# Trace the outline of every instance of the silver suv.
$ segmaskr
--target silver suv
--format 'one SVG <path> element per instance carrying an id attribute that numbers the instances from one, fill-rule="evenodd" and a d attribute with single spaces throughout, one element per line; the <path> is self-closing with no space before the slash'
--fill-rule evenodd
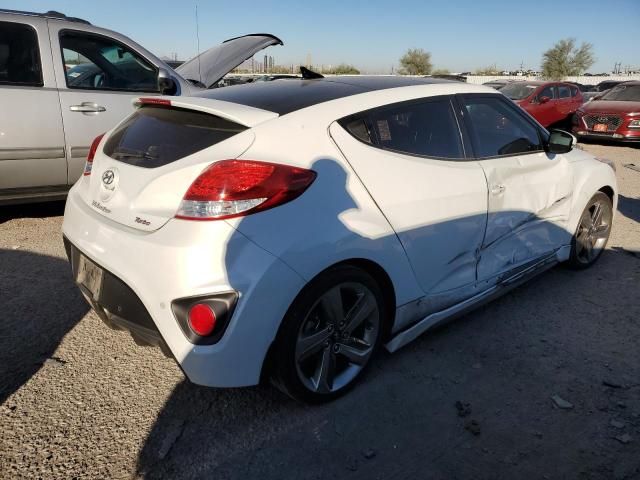
<path id="1" fill-rule="evenodd" d="M 192 95 L 214 85 L 225 75 L 243 61 L 269 45 L 283 44 L 278 38 L 267 34 L 249 35 L 228 40 L 175 69 L 127 37 L 112 31 L 96 27 L 84 20 L 53 12 L 41 14 L 0 9 L 0 161 L 0 204 L 50 200 L 64 198 L 69 188 L 81 175 L 92 139 L 113 127 L 132 110 L 132 98 L 153 95 Z"/>

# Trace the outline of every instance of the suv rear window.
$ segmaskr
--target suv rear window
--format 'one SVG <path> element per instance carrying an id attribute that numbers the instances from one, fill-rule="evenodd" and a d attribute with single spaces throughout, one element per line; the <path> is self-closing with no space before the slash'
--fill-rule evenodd
<path id="1" fill-rule="evenodd" d="M 247 127 L 207 113 L 183 109 L 152 106 L 142 106 L 114 131 L 107 141 L 103 150 L 105 154 L 124 163 L 147 168 L 156 168 L 175 161 L 223 141 L 247 129 Z"/>
<path id="2" fill-rule="evenodd" d="M 42 86 L 43 84 L 37 36 L 35 31 L 31 26 L 12 22 L 0 22 L 0 84 L 34 86 Z"/>

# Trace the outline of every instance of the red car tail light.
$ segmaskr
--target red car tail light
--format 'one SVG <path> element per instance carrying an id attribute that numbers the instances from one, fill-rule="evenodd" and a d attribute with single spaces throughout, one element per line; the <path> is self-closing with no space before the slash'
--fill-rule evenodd
<path id="1" fill-rule="evenodd" d="M 92 143 L 89 150 L 87 157 L 83 174 L 85 177 L 91 174 L 93 162 L 98 146 L 105 134 L 103 133 L 95 138 Z"/>
<path id="2" fill-rule="evenodd" d="M 216 220 L 248 215 L 259 211 L 263 211 L 286 203 L 300 196 L 316 178 L 316 173 L 311 170 L 278 164 L 248 160 L 224 160 L 212 164 L 200 174 L 188 189 L 177 213 L 176 218 L 195 220 Z"/>

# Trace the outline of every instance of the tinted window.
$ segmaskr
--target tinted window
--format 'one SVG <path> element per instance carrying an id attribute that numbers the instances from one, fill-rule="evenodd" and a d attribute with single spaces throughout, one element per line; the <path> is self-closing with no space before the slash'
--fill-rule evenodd
<path id="1" fill-rule="evenodd" d="M 474 97 L 467 97 L 465 101 L 465 108 L 468 113 L 468 118 L 475 150 L 476 156 L 483 157 L 510 155 L 535 151 L 542 149 L 537 129 L 528 121 L 524 115 L 509 105 L 502 98 Z"/>
<path id="2" fill-rule="evenodd" d="M 414 103 L 395 106 L 374 111 L 369 114 L 369 120 L 376 134 L 377 140 L 380 147 L 405 153 L 424 156 L 442 158 L 464 158 L 460 134 L 454 113 L 449 100 L 437 100 L 418 104 Z"/>
<path id="3" fill-rule="evenodd" d="M 570 90 L 568 86 L 560 85 L 559 87 L 558 85 L 559 97 L 560 98 L 569 98 L 571 95 Z"/>
<path id="4" fill-rule="evenodd" d="M 623 84 L 617 86 L 613 88 L 608 92 L 602 96 L 601 100 L 614 101 L 640 101 L 640 84 Z"/>
<path id="5" fill-rule="evenodd" d="M 538 85 L 531 85 L 521 82 L 516 82 L 505 85 L 501 90 L 500 88 L 500 92 L 509 98 L 513 100 L 518 100 L 523 99 L 531 95 L 536 89 Z"/>
<path id="6" fill-rule="evenodd" d="M 0 84 L 35 86 L 43 85 L 37 35 L 34 29 L 27 25 L 9 22 L 0 22 Z"/>
<path id="7" fill-rule="evenodd" d="M 77 32 L 64 31 L 60 35 L 60 41 L 65 69 L 67 87 L 72 88 L 153 92 L 158 91 L 157 82 L 157 71 L 155 67 L 127 47 L 111 39 L 105 37 Z"/>
<path id="8" fill-rule="evenodd" d="M 538 96 L 538 98 L 547 97 L 550 99 L 553 99 L 554 97 L 554 89 L 550 86 L 548 86 L 543 89 Z"/>
<path id="9" fill-rule="evenodd" d="M 367 125 L 364 119 L 357 119 L 349 122 L 344 126 L 353 136 L 366 143 L 371 143 L 371 136 Z"/>
<path id="10" fill-rule="evenodd" d="M 570 87 L 571 91 L 571 96 L 574 97 L 578 95 L 578 90 L 580 90 L 576 87 L 572 87 L 574 86 Z"/>
<path id="11" fill-rule="evenodd" d="M 142 167 L 153 168 L 167 164 L 218 143 L 246 129 L 246 127 L 209 114 L 195 111 L 148 106 L 139 109 L 122 124 L 109 138 L 104 147 L 104 153 L 117 160 Z"/>

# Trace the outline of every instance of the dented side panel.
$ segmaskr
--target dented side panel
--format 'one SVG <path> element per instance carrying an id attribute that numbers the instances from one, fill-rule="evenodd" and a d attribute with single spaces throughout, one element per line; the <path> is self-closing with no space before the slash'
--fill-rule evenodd
<path id="1" fill-rule="evenodd" d="M 571 236 L 567 228 L 571 205 L 572 191 L 572 169 L 565 156 L 540 153 L 484 160 L 480 162 L 486 176 L 489 193 L 487 226 L 485 237 L 478 255 L 478 278 L 482 280 L 511 270 L 527 262 L 545 255 L 570 242 Z"/>

